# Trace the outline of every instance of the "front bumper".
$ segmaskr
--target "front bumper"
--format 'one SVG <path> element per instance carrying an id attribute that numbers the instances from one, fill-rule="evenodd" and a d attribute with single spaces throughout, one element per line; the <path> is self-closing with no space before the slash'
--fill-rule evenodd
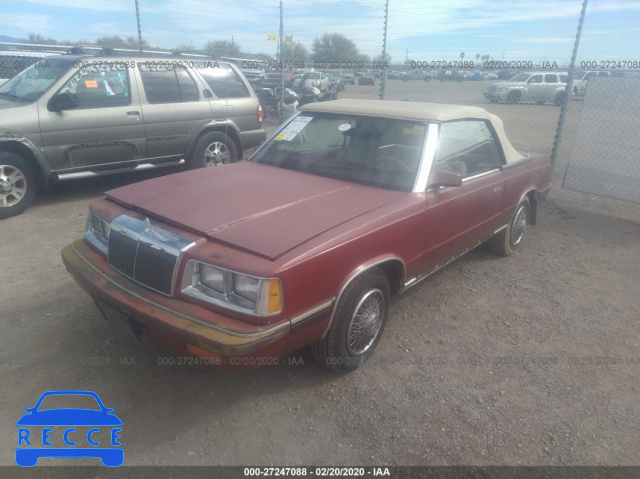
<path id="1" fill-rule="evenodd" d="M 105 302 L 129 318 L 137 332 L 156 338 L 174 348 L 191 354 L 233 357 L 250 356 L 278 357 L 285 352 L 291 329 L 290 319 L 284 319 L 268 325 L 255 325 L 216 313 L 202 307 L 174 298 L 169 298 L 141 286 L 116 272 L 108 266 L 104 258 L 81 239 L 62 249 L 62 259 L 71 276 L 88 294 Z"/>

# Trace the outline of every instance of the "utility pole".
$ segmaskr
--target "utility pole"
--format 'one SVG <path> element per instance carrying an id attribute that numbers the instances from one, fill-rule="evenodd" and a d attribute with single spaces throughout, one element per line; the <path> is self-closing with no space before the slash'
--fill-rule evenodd
<path id="1" fill-rule="evenodd" d="M 284 37 L 283 14 L 283 5 L 282 0 L 280 2 L 280 20 L 279 43 L 278 41 L 280 57 L 279 55 L 281 70 L 281 80 L 280 103 L 280 114 L 279 112 L 280 123 L 284 123 L 284 87 L 285 83 L 284 78 Z"/>
<path id="2" fill-rule="evenodd" d="M 552 173 L 555 168 L 558 153 L 563 134 L 564 125 L 568 108 L 570 104 L 572 95 L 574 74 L 575 74 L 575 62 L 577 55 L 583 25 L 588 2 L 588 0 L 583 0 L 583 3 L 573 49 L 571 61 L 569 68 L 568 77 L 564 97 L 565 97 L 564 102 L 561 107 L 557 128 L 551 155 Z"/>
<path id="3" fill-rule="evenodd" d="M 388 20 L 388 12 L 389 0 L 385 0 L 385 5 L 384 27 L 383 32 L 383 45 L 382 54 L 383 68 L 381 77 L 380 96 L 380 100 L 385 100 L 386 84 L 387 80 L 388 68 L 386 61 L 387 56 L 386 51 L 387 38 Z"/>
<path id="4" fill-rule="evenodd" d="M 142 40 L 141 31 L 140 16 L 139 11 L 138 0 L 135 0 L 136 13 L 137 21 L 138 36 L 139 44 L 139 52 L 142 53 L 143 51 Z"/>

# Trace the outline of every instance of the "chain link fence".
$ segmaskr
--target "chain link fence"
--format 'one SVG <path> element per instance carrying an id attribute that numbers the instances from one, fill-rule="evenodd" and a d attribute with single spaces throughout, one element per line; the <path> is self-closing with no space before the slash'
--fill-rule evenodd
<path id="1" fill-rule="evenodd" d="M 623 31 L 601 14 L 601 23 L 590 23 L 590 12 L 637 10 L 633 5 L 615 2 L 605 5 L 593 1 L 588 5 L 571 91 L 567 88 L 572 53 L 583 2 L 513 2 L 509 15 L 475 2 L 432 2 L 427 5 L 405 2 L 386 2 L 379 0 L 363 4 L 302 2 L 283 5 L 283 32 L 279 32 L 280 16 L 278 5 L 259 4 L 249 10 L 244 2 L 233 0 L 226 5 L 225 21 L 237 26 L 237 33 L 226 40 L 212 40 L 216 34 L 196 29 L 194 39 L 164 49 L 191 50 L 201 46 L 233 60 L 245 72 L 258 94 L 263 88 L 278 89 L 283 70 L 288 88 L 295 90 L 306 81 L 295 83 L 305 72 L 321 92 L 315 100 L 343 98 L 403 100 L 480 106 L 502 118 L 510 140 L 519 151 L 552 154 L 562 104 L 567 103 L 553 179 L 556 196 L 617 216 L 640 222 L 640 177 L 640 112 L 639 104 L 640 64 L 624 52 L 638 52 L 638 28 Z M 52 51 L 50 47 L 0 42 L 0 83 Z M 187 31 L 202 20 L 195 1 L 171 12 L 175 29 Z M 146 51 L 161 38 L 150 7 L 140 2 L 141 27 Z M 129 49 L 137 49 L 137 24 L 133 4 L 118 32 L 130 42 Z M 240 25 L 248 16 L 261 18 L 262 32 L 250 32 Z M 561 16 L 572 19 L 555 28 L 553 38 L 539 33 Z M 282 120 L 275 114 L 264 121 L 269 133 L 275 130 Z M 499 34 L 508 38 L 497 51 L 493 37 Z M 412 35 L 429 34 L 425 42 L 412 41 Z M 480 34 L 469 27 L 485 25 Z M 62 41 L 66 34 L 58 31 L 55 38 Z M 597 48 L 606 43 L 608 49 Z"/>

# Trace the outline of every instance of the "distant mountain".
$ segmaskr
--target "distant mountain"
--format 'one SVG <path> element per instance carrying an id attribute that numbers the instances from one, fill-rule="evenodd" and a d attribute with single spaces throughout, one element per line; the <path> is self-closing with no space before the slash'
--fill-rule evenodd
<path id="1" fill-rule="evenodd" d="M 26 39 L 21 39 L 4 35 L 0 35 L 0 42 L 19 43 L 27 43 Z"/>

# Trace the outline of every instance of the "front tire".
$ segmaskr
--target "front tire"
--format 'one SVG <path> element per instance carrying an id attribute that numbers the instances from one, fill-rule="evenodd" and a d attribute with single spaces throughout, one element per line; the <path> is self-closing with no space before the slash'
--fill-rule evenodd
<path id="1" fill-rule="evenodd" d="M 215 131 L 204 134 L 198 141 L 189 164 L 192 169 L 231 163 L 238 161 L 237 147 L 232 139 L 224 133 Z"/>
<path id="2" fill-rule="evenodd" d="M 503 256 L 509 256 L 520 246 L 529 220 L 530 208 L 530 202 L 526 195 L 517 207 L 513 216 L 508 226 L 488 240 L 487 244 L 494 253 Z"/>
<path id="3" fill-rule="evenodd" d="M 0 151 L 0 219 L 4 219 L 21 214 L 34 203 L 37 193 L 36 175 L 32 166 L 26 159 L 19 155 L 12 152 L 4 151 Z"/>
<path id="4" fill-rule="evenodd" d="M 517 104 L 520 99 L 520 95 L 519 92 L 513 91 L 508 93 L 506 101 L 509 104 Z"/>
<path id="5" fill-rule="evenodd" d="M 390 300 L 390 289 L 387 277 L 380 269 L 374 268 L 359 276 L 347 286 L 336 308 L 332 324 L 325 337 L 312 344 L 312 350 L 314 357 L 318 363 L 337 372 L 348 372 L 357 369 L 371 356 L 382 334 L 388 316 Z"/>

